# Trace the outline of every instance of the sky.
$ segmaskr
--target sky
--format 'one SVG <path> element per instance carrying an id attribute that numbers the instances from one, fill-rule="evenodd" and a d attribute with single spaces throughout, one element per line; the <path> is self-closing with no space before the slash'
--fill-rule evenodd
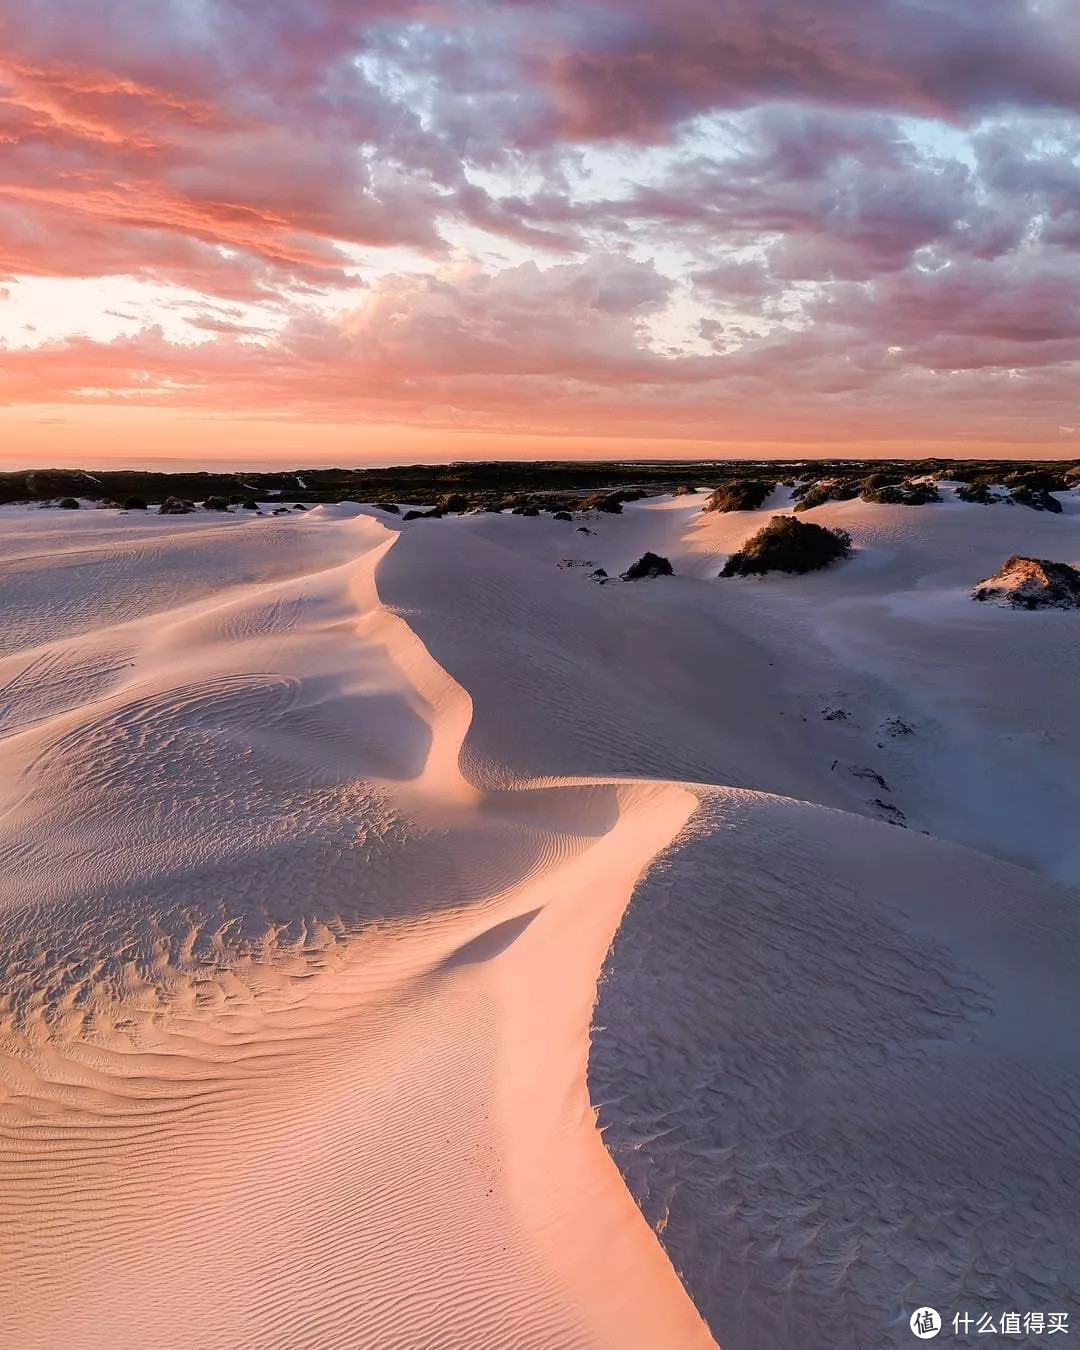
<path id="1" fill-rule="evenodd" d="M 898 455 L 1080 457 L 1080 4 L 1068 0 L 341 0 L 0 0 L 0 464 L 353 464 L 508 458 Z"/>

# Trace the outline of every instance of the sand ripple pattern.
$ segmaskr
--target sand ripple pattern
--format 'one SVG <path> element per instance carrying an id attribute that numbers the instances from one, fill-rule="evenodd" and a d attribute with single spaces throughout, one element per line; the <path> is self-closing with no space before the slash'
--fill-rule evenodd
<path id="1" fill-rule="evenodd" d="M 708 1335 L 602 1149 L 584 1090 L 584 1053 L 596 973 L 637 874 L 683 825 L 692 804 L 679 789 L 587 780 L 480 792 L 457 768 L 473 704 L 379 596 L 375 570 L 397 537 L 365 519 L 320 521 L 318 549 L 307 541 L 315 522 L 287 522 L 299 541 L 274 547 L 285 560 L 312 554 L 318 565 L 284 579 L 250 580 L 256 552 L 229 524 L 203 538 L 224 574 L 208 592 L 199 573 L 185 592 L 174 536 L 144 539 L 136 557 L 160 551 L 170 560 L 169 579 L 117 624 L 131 581 L 131 541 L 98 555 L 100 595 L 68 596 L 50 642 L 15 653 L 0 697 L 9 730 L 0 783 L 0 1345 L 39 1347 L 371 1347 L 375 1350 L 583 1350 L 606 1345 L 651 1347 L 671 1327 L 681 1345 L 708 1345 Z M 625 1299 L 616 1276 L 638 1270 L 643 1307 Z M 553 1001 L 527 996 L 549 982 L 561 992 Z"/>

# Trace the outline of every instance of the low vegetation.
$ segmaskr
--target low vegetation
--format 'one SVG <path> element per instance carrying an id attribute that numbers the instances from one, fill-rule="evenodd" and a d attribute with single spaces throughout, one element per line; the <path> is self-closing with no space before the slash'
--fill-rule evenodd
<path id="1" fill-rule="evenodd" d="M 965 502 L 981 504 L 993 504 L 1003 499 L 991 491 L 991 485 L 980 479 L 969 483 L 961 483 L 955 492 L 958 499 Z"/>
<path id="2" fill-rule="evenodd" d="M 830 501 L 841 501 L 854 499 L 860 495 L 862 489 L 859 480 L 840 477 L 828 477 L 797 484 L 793 490 L 795 501 L 793 509 L 798 512 L 802 512 L 813 509 Z"/>
<path id="3" fill-rule="evenodd" d="M 1080 481 L 1080 470 L 1063 466 L 1017 467 L 1008 468 L 1000 467 L 996 472 L 987 469 L 976 473 L 961 468 L 953 470 L 948 475 L 961 483 L 955 492 L 960 501 L 984 504 L 1010 502 L 1036 510 L 1059 513 L 1063 510 L 1060 501 L 1050 494 L 1067 491 Z"/>
<path id="4" fill-rule="evenodd" d="M 792 486 L 802 512 L 830 500 L 845 500 L 922 476 L 1056 493 L 1080 483 L 1080 462 L 908 460 L 882 461 L 850 460 L 730 461 L 603 461 L 472 462 L 365 469 L 343 467 L 260 472 L 180 472 L 38 469 L 0 473 L 0 503 L 28 502 L 53 504 L 65 497 L 96 503 L 120 502 L 137 497 L 156 509 L 169 497 L 194 503 L 221 496 L 233 507 L 253 498 L 268 504 L 360 502 L 369 504 L 408 501 L 418 509 L 489 510 L 528 504 L 540 511 L 573 511 L 583 508 L 612 510 L 646 495 L 687 493 L 703 482 L 744 483 L 778 480 Z"/>
<path id="5" fill-rule="evenodd" d="M 774 490 L 775 482 L 764 479 L 733 479 L 717 486 L 711 493 L 702 509 L 706 512 L 727 512 L 759 509 Z"/>
<path id="6" fill-rule="evenodd" d="M 772 571 L 803 573 L 823 568 L 850 555 L 852 551 L 851 540 L 845 531 L 826 528 L 785 515 L 775 517 L 759 531 L 737 552 L 728 559 L 721 573 L 722 577 L 763 574 Z"/>
<path id="7" fill-rule="evenodd" d="M 1048 490 L 1026 486 L 1017 486 L 1012 488 L 1010 495 L 1011 500 L 1015 503 L 1039 511 L 1048 511 L 1054 513 L 1061 513 L 1063 508 L 1061 504 Z"/>
<path id="8" fill-rule="evenodd" d="M 621 514 L 625 497 L 618 493 L 600 493 L 586 497 L 578 504 L 578 509 L 584 511 L 593 510 L 613 514 Z"/>
<path id="9" fill-rule="evenodd" d="M 633 581 L 667 575 L 673 575 L 673 566 L 667 558 L 652 552 L 646 552 L 622 574 L 622 580 Z"/>
<path id="10" fill-rule="evenodd" d="M 869 479 L 863 483 L 861 495 L 863 501 L 880 504 L 918 506 L 940 501 L 940 494 L 934 482 L 905 480 L 898 483 L 888 483 L 877 486 L 869 486 Z"/>

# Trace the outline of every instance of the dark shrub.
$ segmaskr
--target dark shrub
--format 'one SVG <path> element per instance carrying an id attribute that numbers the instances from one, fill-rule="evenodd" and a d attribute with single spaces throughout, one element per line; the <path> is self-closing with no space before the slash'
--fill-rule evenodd
<path id="1" fill-rule="evenodd" d="M 725 577 L 759 574 L 774 570 L 792 573 L 803 573 L 825 567 L 839 559 L 849 557 L 852 551 L 850 538 L 844 531 L 828 529 L 811 523 L 803 523 L 791 516 L 776 516 L 729 559 L 720 574 Z"/>
<path id="2" fill-rule="evenodd" d="M 805 511 L 833 500 L 840 501 L 853 499 L 859 495 L 861 490 L 860 484 L 853 480 L 838 478 L 824 478 L 810 483 L 804 487 L 797 486 L 794 493 L 797 498 L 794 511 Z"/>
<path id="3" fill-rule="evenodd" d="M 664 575 L 673 575 L 673 569 L 670 561 L 666 558 L 651 552 L 647 552 L 622 574 L 623 580 L 635 581 L 641 579 L 658 577 Z"/>
<path id="4" fill-rule="evenodd" d="M 250 497 L 242 500 L 240 504 L 242 509 L 250 511 L 258 511 L 258 505 L 255 499 Z"/>
<path id="5" fill-rule="evenodd" d="M 617 493 L 597 493 L 583 499 L 579 506 L 579 510 L 595 510 L 607 513 L 618 514 L 622 512 L 624 497 Z"/>
<path id="6" fill-rule="evenodd" d="M 1016 503 L 1040 511 L 1049 511 L 1053 513 L 1062 513 L 1062 504 L 1047 491 L 1020 486 L 1012 488 L 1011 495 L 1011 500 Z"/>
<path id="7" fill-rule="evenodd" d="M 58 508 L 68 510 L 76 510 L 80 509 L 80 504 L 75 498 L 69 497 L 64 497 L 58 503 Z"/>
<path id="8" fill-rule="evenodd" d="M 192 504 L 174 496 L 167 496 L 159 508 L 159 514 L 172 515 L 187 514 L 195 510 Z"/>
<path id="9" fill-rule="evenodd" d="M 981 480 L 963 483 L 956 489 L 956 495 L 958 499 L 965 502 L 983 504 L 992 504 L 1000 499 L 990 491 L 989 483 Z"/>
<path id="10" fill-rule="evenodd" d="M 677 496 L 695 495 L 697 491 L 696 487 L 691 485 L 679 484 L 673 490 L 672 496 Z"/>
<path id="11" fill-rule="evenodd" d="M 559 520 L 568 521 L 572 520 L 572 516 L 569 512 L 560 510 L 554 513 L 553 518 Z"/>
<path id="12" fill-rule="evenodd" d="M 147 508 L 147 503 L 143 498 L 136 496 L 130 496 L 124 499 L 122 508 L 126 511 L 135 510 L 145 511 Z"/>
<path id="13" fill-rule="evenodd" d="M 205 510 L 221 512 L 228 511 L 228 503 L 225 497 L 221 496 L 210 496 L 205 499 L 203 505 Z"/>
<path id="14" fill-rule="evenodd" d="M 867 488 L 864 481 L 862 500 L 877 504 L 920 505 L 940 501 L 940 495 L 935 484 L 927 482 L 914 482 L 907 480 L 897 483 L 888 483 L 875 488 Z"/>
<path id="15" fill-rule="evenodd" d="M 513 507 L 512 514 L 525 517 L 537 517 L 540 513 L 538 508 L 530 504 L 522 504 Z"/>
<path id="16" fill-rule="evenodd" d="M 463 494 L 457 493 L 453 493 L 445 496 L 441 499 L 439 506 L 443 512 L 452 513 L 460 513 L 468 510 L 470 504 L 468 500 Z"/>
<path id="17" fill-rule="evenodd" d="M 1017 470 L 1006 475 L 1003 482 L 1011 488 L 1024 488 L 1037 492 L 1053 492 L 1065 490 L 1069 487 L 1067 473 L 1042 469 L 1034 470 Z"/>
<path id="18" fill-rule="evenodd" d="M 713 490 L 702 509 L 706 512 L 727 512 L 759 509 L 772 492 L 774 485 L 772 481 L 753 479 L 735 479 L 722 484 Z"/>
<path id="19" fill-rule="evenodd" d="M 400 509 L 396 503 L 390 502 L 376 501 L 371 504 L 375 509 L 392 514 L 400 515 Z"/>

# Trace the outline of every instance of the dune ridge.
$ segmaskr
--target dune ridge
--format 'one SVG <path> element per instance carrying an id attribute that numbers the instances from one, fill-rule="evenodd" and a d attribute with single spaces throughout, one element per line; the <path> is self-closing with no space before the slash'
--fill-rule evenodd
<path id="1" fill-rule="evenodd" d="M 296 532 L 321 532 L 316 568 L 263 584 L 245 581 L 177 606 L 171 581 L 160 590 L 170 605 L 103 632 L 111 596 L 93 596 L 84 627 L 71 609 L 57 619 L 61 635 L 5 658 L 2 926 L 6 949 L 0 1029 L 0 1329 L 19 1346 L 175 1345 L 576 1346 L 711 1342 L 599 1141 L 585 1088 L 585 1061 L 596 974 L 637 875 L 682 826 L 694 801 L 676 787 L 592 780 L 480 792 L 457 766 L 473 713 L 469 695 L 432 660 L 405 620 L 378 600 L 377 567 L 400 536 L 366 517 L 297 523 Z M 79 690 L 33 684 L 41 668 L 86 671 Z M 230 553 L 232 541 L 203 532 L 199 545 Z"/>

